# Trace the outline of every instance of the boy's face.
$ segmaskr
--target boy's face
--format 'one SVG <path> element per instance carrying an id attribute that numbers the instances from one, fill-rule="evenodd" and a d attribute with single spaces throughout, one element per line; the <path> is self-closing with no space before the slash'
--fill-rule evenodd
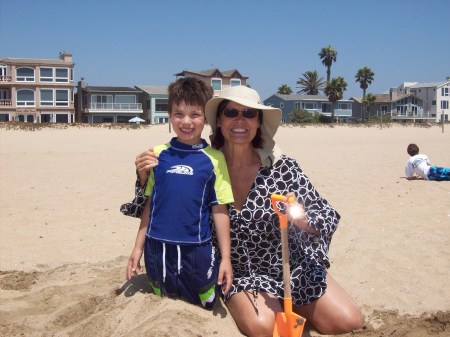
<path id="1" fill-rule="evenodd" d="M 183 101 L 178 104 L 174 104 L 170 113 L 170 121 L 172 125 L 173 129 L 177 136 L 177 140 L 182 143 L 192 145 L 200 143 L 201 134 L 206 123 L 206 121 L 203 109 L 199 106 L 186 105 L 184 101 Z"/>

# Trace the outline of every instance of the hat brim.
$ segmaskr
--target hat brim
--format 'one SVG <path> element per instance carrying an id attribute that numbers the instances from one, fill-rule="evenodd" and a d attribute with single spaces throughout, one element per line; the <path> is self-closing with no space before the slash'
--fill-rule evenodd
<path id="1" fill-rule="evenodd" d="M 281 122 L 282 113 L 280 109 L 261 104 L 250 97 L 245 97 L 245 95 L 237 95 L 230 91 L 229 94 L 225 94 L 211 99 L 206 103 L 205 112 L 206 119 L 211 128 L 211 134 L 210 138 L 213 139 L 217 128 L 217 109 L 220 103 L 224 100 L 229 100 L 250 108 L 258 109 L 263 111 L 263 118 L 261 128 L 260 126 L 264 149 L 270 150 L 274 148 L 275 143 L 273 138 Z"/>

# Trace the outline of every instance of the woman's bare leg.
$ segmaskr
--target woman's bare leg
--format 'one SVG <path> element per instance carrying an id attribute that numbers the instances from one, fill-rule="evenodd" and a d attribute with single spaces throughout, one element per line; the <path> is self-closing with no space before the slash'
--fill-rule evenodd
<path id="1" fill-rule="evenodd" d="M 258 293 L 257 303 L 258 315 L 256 311 L 252 294 L 247 292 L 239 292 L 231 297 L 226 303 L 228 309 L 235 321 L 240 331 L 247 336 L 254 337 L 272 337 L 275 321 L 276 313 L 283 310 L 279 300 L 272 295 L 267 293 Z"/>
<path id="2" fill-rule="evenodd" d="M 295 307 L 295 311 L 307 319 L 307 321 L 315 327 L 320 333 L 328 335 L 346 333 L 361 328 L 363 324 L 363 320 L 361 312 L 357 304 L 351 296 L 334 280 L 328 272 L 327 274 L 327 290 L 323 296 L 317 300 L 307 305 L 300 307 Z"/>

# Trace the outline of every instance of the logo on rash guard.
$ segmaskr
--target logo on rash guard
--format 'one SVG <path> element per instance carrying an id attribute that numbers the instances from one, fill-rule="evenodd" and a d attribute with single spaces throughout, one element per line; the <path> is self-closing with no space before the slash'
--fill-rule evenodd
<path id="1" fill-rule="evenodd" d="M 193 170 L 190 166 L 180 165 L 174 165 L 176 166 L 172 166 L 168 171 L 167 169 L 166 173 L 170 173 L 188 175 L 193 175 Z"/>

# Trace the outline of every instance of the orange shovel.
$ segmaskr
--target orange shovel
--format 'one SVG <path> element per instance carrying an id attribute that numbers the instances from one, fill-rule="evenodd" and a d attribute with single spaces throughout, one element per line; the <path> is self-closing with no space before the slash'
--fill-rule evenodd
<path id="1" fill-rule="evenodd" d="M 292 197 L 287 200 L 286 197 L 278 194 L 272 194 L 271 197 L 272 205 L 280 220 L 280 227 L 282 247 L 283 280 L 284 286 L 284 312 L 278 312 L 276 316 L 276 320 L 273 335 L 273 337 L 297 337 L 302 335 L 306 319 L 292 311 L 292 303 L 290 279 L 289 250 L 288 247 L 288 226 L 287 215 L 282 213 L 278 207 L 277 202 L 283 202 L 288 201 L 290 204 L 296 200 Z"/>

